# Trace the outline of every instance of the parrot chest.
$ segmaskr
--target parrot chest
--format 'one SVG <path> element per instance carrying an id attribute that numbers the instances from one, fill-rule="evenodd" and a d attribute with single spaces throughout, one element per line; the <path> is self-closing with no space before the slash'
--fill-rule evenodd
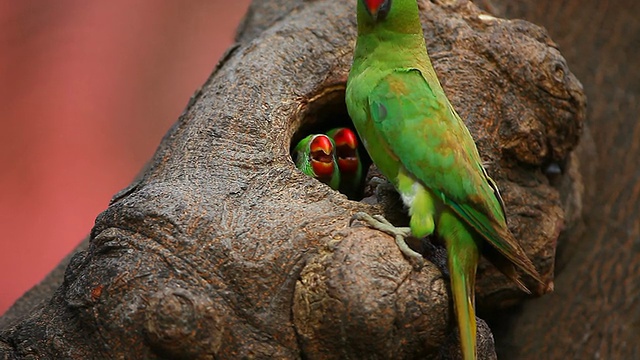
<path id="1" fill-rule="evenodd" d="M 410 209 L 413 207 L 415 201 L 419 194 L 425 191 L 424 187 L 418 182 L 414 181 L 409 186 L 405 186 L 403 190 L 398 187 L 399 192 L 404 205 Z M 400 180 L 398 178 L 395 182 L 400 185 Z"/>

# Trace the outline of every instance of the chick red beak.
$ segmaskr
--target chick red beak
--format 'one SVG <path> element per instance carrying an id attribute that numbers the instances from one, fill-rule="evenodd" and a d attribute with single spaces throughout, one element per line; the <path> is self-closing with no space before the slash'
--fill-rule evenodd
<path id="1" fill-rule="evenodd" d="M 358 140 L 356 135 L 350 128 L 343 128 L 334 135 L 334 139 L 336 146 L 336 150 L 338 158 L 338 165 L 341 172 L 348 173 L 356 173 L 358 168 L 359 162 L 357 155 Z"/>
<path id="2" fill-rule="evenodd" d="M 357 138 L 355 134 L 351 129 L 347 128 L 341 128 L 334 136 L 334 140 L 337 148 L 343 147 L 347 147 L 354 150 L 357 148 L 358 144 Z"/>
<path id="3" fill-rule="evenodd" d="M 310 153 L 311 165 L 316 176 L 323 178 L 332 177 L 334 168 L 333 157 L 334 147 L 329 138 L 325 135 L 318 135 L 312 139 L 310 146 Z"/>
<path id="4" fill-rule="evenodd" d="M 313 157 L 316 152 L 318 156 L 326 155 L 330 157 L 330 156 L 333 151 L 333 146 L 330 139 L 325 135 L 316 135 L 312 140 L 310 146 L 310 151 Z"/>

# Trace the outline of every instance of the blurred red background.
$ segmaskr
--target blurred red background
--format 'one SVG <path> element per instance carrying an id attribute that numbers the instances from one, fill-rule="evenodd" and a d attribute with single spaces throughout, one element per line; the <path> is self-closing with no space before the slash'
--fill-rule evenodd
<path id="1" fill-rule="evenodd" d="M 38 282 L 89 233 L 95 218 L 106 207 L 111 196 L 129 183 L 153 153 L 161 138 L 183 109 L 192 93 L 204 82 L 220 57 L 233 40 L 235 30 L 248 6 L 249 0 L 224 1 L 212 0 L 194 0 L 182 2 L 167 0 L 120 0 L 102 1 L 62 0 L 18 1 L 0 0 L 0 115 L 2 122 L 0 143 L 0 315 L 27 290 Z"/>

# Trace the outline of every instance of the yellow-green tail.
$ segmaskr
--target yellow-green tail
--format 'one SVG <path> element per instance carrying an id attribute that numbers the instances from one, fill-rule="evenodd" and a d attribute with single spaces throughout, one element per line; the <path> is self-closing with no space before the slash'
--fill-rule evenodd
<path id="1" fill-rule="evenodd" d="M 473 360 L 477 358 L 476 341 L 475 294 L 474 290 L 476 271 L 479 255 L 479 249 L 472 236 L 471 229 L 451 211 L 444 211 L 440 217 L 438 225 L 438 233 L 445 241 L 448 254 L 448 266 L 450 274 L 451 287 L 454 305 L 459 331 L 460 341 L 464 360 Z"/>

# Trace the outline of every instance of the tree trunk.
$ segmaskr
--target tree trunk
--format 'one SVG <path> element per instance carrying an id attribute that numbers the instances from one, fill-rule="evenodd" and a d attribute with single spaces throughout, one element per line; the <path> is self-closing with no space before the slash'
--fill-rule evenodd
<path id="1" fill-rule="evenodd" d="M 288 152 L 291 145 L 308 133 L 350 123 L 344 103 L 344 90 L 355 39 L 354 4 L 332 1 L 304 1 L 268 0 L 254 2 L 238 33 L 237 44 L 229 52 L 163 140 L 153 159 L 133 184 L 115 196 L 107 210 L 99 215 L 86 245 L 0 318 L 0 354 L 5 358 L 213 358 L 455 358 L 459 355 L 440 246 L 426 242 L 428 265 L 417 271 L 404 259 L 389 236 L 362 226 L 348 226 L 353 212 L 382 213 L 399 224 L 408 221 L 394 193 L 382 185 L 363 202 L 353 201 L 297 171 Z M 585 115 L 585 99 L 581 86 L 544 30 L 524 21 L 508 21 L 488 16 L 466 1 L 420 2 L 427 45 L 444 88 L 473 135 L 489 173 L 498 183 L 506 204 L 510 227 L 548 283 L 543 285 L 524 279 L 538 296 L 552 288 L 555 246 L 563 229 L 573 229 L 580 223 L 582 182 L 578 158 L 570 152 L 576 147 Z M 478 270 L 477 303 L 483 315 L 520 302 L 525 295 L 484 261 Z M 493 337 L 485 323 L 479 322 L 479 358 L 494 359 Z"/>
<path id="2" fill-rule="evenodd" d="M 551 359 L 640 359 L 640 123 L 637 118 L 640 111 L 640 45 L 640 2 L 632 0 L 612 1 L 603 0 L 517 1 L 496 0 L 494 9 L 508 17 L 519 17 L 544 25 L 558 42 L 572 68 L 582 81 L 589 100 L 588 125 L 593 139 L 583 138 L 582 143 L 592 142 L 594 150 L 578 152 L 585 176 L 584 225 L 580 232 L 573 233 L 559 250 L 557 279 L 554 293 L 526 304 L 498 333 L 499 353 L 510 359 L 541 359 L 540 353 Z"/>

